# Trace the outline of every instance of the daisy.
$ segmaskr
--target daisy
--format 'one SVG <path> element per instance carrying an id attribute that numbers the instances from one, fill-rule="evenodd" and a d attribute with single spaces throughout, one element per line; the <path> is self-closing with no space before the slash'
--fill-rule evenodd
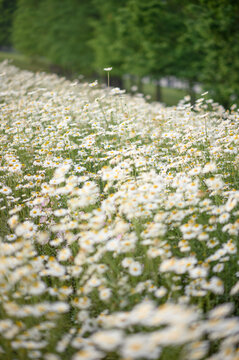
<path id="1" fill-rule="evenodd" d="M 90 87 L 94 87 L 98 85 L 98 80 L 93 81 L 95 82 L 89 83 L 89 85 Z"/>
<path id="2" fill-rule="evenodd" d="M 98 350 L 97 350 L 92 346 L 84 346 L 84 348 L 73 355 L 72 360 L 98 360 L 104 357 L 104 353 L 103 353 Z"/>
<path id="3" fill-rule="evenodd" d="M 112 294 L 112 293 L 111 289 L 107 288 L 103 288 L 105 289 L 101 289 L 99 292 L 99 297 L 102 301 L 106 301 L 109 300 Z"/>
<path id="4" fill-rule="evenodd" d="M 140 276 L 142 274 L 143 268 L 141 264 L 139 262 L 136 261 L 132 262 L 129 266 L 129 271 L 130 275 L 135 276 Z"/>
<path id="5" fill-rule="evenodd" d="M 72 300 L 72 305 L 77 307 L 78 308 L 82 309 L 86 309 L 90 307 L 91 305 L 91 301 L 88 297 L 84 296 L 85 297 L 76 298 Z"/>
<path id="6" fill-rule="evenodd" d="M 104 331 L 100 331 L 96 332 L 92 337 L 91 335 L 91 341 L 97 346 L 103 350 L 108 351 L 114 351 L 121 343 L 123 339 L 123 332 L 120 330 L 102 330 Z"/>
<path id="7" fill-rule="evenodd" d="M 216 306 L 216 307 L 209 311 L 208 315 L 210 319 L 215 319 L 224 318 L 230 314 L 234 309 L 234 307 L 233 303 L 224 303 L 226 304 Z"/>
<path id="8" fill-rule="evenodd" d="M 231 288 L 230 293 L 230 295 L 233 296 L 237 294 L 238 294 L 239 290 L 239 282 L 238 280 L 236 284 L 233 284 L 235 285 Z"/>
<path id="9" fill-rule="evenodd" d="M 54 211 L 54 215 L 57 217 L 59 217 L 67 215 L 69 212 L 69 210 L 67 209 L 58 209 Z"/>
<path id="10" fill-rule="evenodd" d="M 207 276 L 208 272 L 209 271 L 205 268 L 197 266 L 198 267 L 195 267 L 189 270 L 189 274 L 191 278 L 195 279 L 196 278 L 203 278 Z"/>
<path id="11" fill-rule="evenodd" d="M 88 285 L 92 287 L 97 287 L 101 285 L 101 280 L 98 278 L 94 276 L 88 281 Z"/>
<path id="12" fill-rule="evenodd" d="M 58 252 L 57 257 L 57 259 L 60 261 L 66 261 L 72 256 L 72 252 L 70 248 L 67 247 L 62 249 Z"/>
<path id="13" fill-rule="evenodd" d="M 12 193 L 12 191 L 10 187 L 4 186 L 4 188 L 3 186 L 1 190 L 0 188 L 0 192 L 5 195 L 8 195 Z"/>
<path id="14" fill-rule="evenodd" d="M 33 208 L 30 212 L 30 216 L 33 217 L 37 217 L 42 215 L 42 214 L 41 210 L 37 208 Z"/>
<path id="15" fill-rule="evenodd" d="M 228 222 L 229 218 L 230 218 L 230 214 L 226 212 L 222 213 L 219 217 L 218 222 L 219 220 L 219 223 L 223 224 L 227 222 Z"/>
<path id="16" fill-rule="evenodd" d="M 39 295 L 45 292 L 46 290 L 46 284 L 44 282 L 40 281 L 37 281 L 33 283 L 30 288 L 29 291 L 30 294 L 36 296 L 34 295 Z"/>
<path id="17" fill-rule="evenodd" d="M 157 298 L 161 298 L 166 295 L 168 291 L 165 287 L 161 286 L 160 288 L 156 289 L 156 292 L 155 290 L 154 294 Z"/>
<path id="18" fill-rule="evenodd" d="M 124 358 L 137 359 L 144 358 L 148 358 L 149 354 L 151 354 L 154 348 L 153 343 L 150 342 L 150 336 L 145 335 L 141 334 L 136 334 L 134 335 L 129 335 L 125 340 L 121 349 L 121 353 Z M 159 353 L 158 356 L 160 354 L 160 350 L 159 349 Z"/>

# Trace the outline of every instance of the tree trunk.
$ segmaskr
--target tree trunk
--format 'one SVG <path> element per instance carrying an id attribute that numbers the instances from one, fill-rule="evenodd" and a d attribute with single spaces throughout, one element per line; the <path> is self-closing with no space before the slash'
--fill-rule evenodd
<path id="1" fill-rule="evenodd" d="M 110 76 L 110 86 L 113 87 L 117 87 L 121 89 L 123 88 L 123 81 L 121 76 L 117 76 L 113 75 L 115 76 Z"/>
<path id="2" fill-rule="evenodd" d="M 141 77 L 138 77 L 137 79 L 137 83 L 138 91 L 139 93 L 143 93 L 143 85 Z"/>
<path id="3" fill-rule="evenodd" d="M 155 95 L 156 101 L 161 102 L 162 100 L 162 96 L 161 89 L 160 80 L 157 80 L 156 83 Z"/>
<path id="4" fill-rule="evenodd" d="M 189 94 L 191 98 L 191 104 L 193 105 L 195 104 L 196 96 L 194 89 L 193 90 L 194 82 L 191 80 L 189 80 L 188 83 L 188 88 Z"/>

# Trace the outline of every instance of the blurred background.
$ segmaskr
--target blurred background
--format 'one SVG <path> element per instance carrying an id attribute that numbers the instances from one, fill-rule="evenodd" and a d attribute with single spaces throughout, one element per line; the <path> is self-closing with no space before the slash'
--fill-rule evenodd
<path id="1" fill-rule="evenodd" d="M 149 94 L 152 100 L 162 101 L 167 105 L 173 105 L 186 95 L 190 95 L 193 103 L 203 91 L 209 91 L 208 96 L 228 108 L 234 103 L 239 105 L 239 0 L 85 0 L 0 0 L 0 60 L 9 59 L 20 68 L 36 71 L 52 71 L 70 78 L 77 78 L 90 81 L 98 79 L 104 82 L 107 74 L 102 69 L 113 66 L 110 80 L 111 86 L 126 88 L 128 92 Z"/>

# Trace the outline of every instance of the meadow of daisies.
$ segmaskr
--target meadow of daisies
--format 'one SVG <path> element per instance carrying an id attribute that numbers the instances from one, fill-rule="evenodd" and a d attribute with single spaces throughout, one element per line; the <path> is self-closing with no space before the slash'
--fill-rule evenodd
<path id="1" fill-rule="evenodd" d="M 0 317 L 0 359 L 9 360 L 106 360 L 156 359 L 171 360 L 182 359 L 239 360 L 239 264 L 238 245 L 239 223 L 239 154 L 239 113 L 236 106 L 226 111 L 218 104 L 202 96 L 193 107 L 187 97 L 176 107 L 165 107 L 158 103 L 148 104 L 141 95 L 132 97 L 117 89 L 99 87 L 96 83 L 71 82 L 54 75 L 21 71 L 5 62 L 0 64 Z"/>

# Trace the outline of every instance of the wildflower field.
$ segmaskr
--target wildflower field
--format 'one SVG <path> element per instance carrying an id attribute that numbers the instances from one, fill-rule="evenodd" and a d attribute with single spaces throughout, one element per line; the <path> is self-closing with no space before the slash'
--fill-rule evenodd
<path id="1" fill-rule="evenodd" d="M 0 330 L 0 360 L 107 360 L 156 359 L 171 360 L 182 359 L 239 360 L 239 258 L 238 253 L 239 215 L 239 154 L 239 113 L 236 106 L 226 111 L 220 105 L 202 96 L 193 107 L 186 96 L 177 107 L 165 107 L 158 103 L 149 104 L 140 96 L 131 97 L 118 89 L 101 89 L 96 82 L 92 84 L 68 81 L 55 75 L 22 71 L 4 62 L 0 64 Z"/>

